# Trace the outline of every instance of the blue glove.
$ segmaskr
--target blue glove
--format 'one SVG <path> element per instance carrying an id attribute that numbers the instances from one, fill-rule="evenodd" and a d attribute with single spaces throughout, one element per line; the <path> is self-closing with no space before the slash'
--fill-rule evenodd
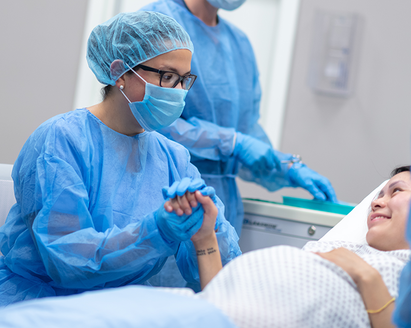
<path id="1" fill-rule="evenodd" d="M 253 171 L 270 171 L 274 169 L 281 170 L 281 163 L 280 159 L 276 156 L 274 150 L 270 145 L 255 138 L 241 133 L 237 131 L 236 143 L 233 155 L 237 157 L 244 165 Z"/>
<path id="2" fill-rule="evenodd" d="M 155 214 L 155 219 L 160 233 L 165 240 L 169 242 L 179 242 L 188 240 L 199 230 L 202 224 L 204 211 L 201 204 L 199 204 L 194 208 L 192 208 L 192 214 L 179 216 L 174 212 L 169 213 L 164 208 L 164 203 Z M 179 196 L 183 196 L 187 191 L 192 192 L 198 190 L 205 196 L 209 196 L 216 204 L 217 200 L 214 188 L 207 186 L 203 180 L 199 178 L 196 179 L 184 178 L 180 181 L 176 181 L 169 187 L 165 187 L 162 189 L 163 197 L 167 200 Z"/>
<path id="3" fill-rule="evenodd" d="M 288 176 L 290 181 L 294 186 L 303 188 L 310 192 L 314 197 L 315 199 L 325 201 L 337 202 L 337 198 L 334 190 L 329 180 L 306 166 L 305 164 L 299 163 L 294 163 L 290 168 L 288 172 Z"/>
<path id="4" fill-rule="evenodd" d="M 163 187 L 162 191 L 164 199 L 171 199 L 177 196 L 183 196 L 187 191 L 194 192 L 198 190 L 205 196 L 209 196 L 215 204 L 217 202 L 214 188 L 206 186 L 204 180 L 200 178 L 192 179 L 186 177 L 180 181 L 176 181 L 169 187 Z"/>
<path id="5" fill-rule="evenodd" d="M 163 204 L 155 213 L 154 215 L 158 228 L 163 239 L 170 243 L 175 242 L 180 242 L 188 240 L 199 230 L 202 224 L 203 220 L 204 211 L 201 204 L 194 208 L 192 208 L 192 214 L 190 215 L 183 214 L 182 216 L 178 216 L 174 211 L 170 213 L 166 211 Z"/>

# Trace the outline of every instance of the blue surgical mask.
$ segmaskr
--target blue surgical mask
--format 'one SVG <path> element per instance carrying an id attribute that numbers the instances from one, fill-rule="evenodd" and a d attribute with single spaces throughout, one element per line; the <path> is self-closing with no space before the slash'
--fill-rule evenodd
<path id="1" fill-rule="evenodd" d="M 208 0 L 209 3 L 213 6 L 217 8 L 219 8 L 230 11 L 234 10 L 241 6 L 246 0 Z"/>
<path id="2" fill-rule="evenodd" d="M 120 90 L 127 100 L 128 100 L 131 111 L 134 116 L 143 129 L 149 132 L 159 130 L 172 124 L 175 120 L 181 116 L 185 105 L 185 99 L 187 94 L 187 90 L 181 89 L 160 87 L 147 82 L 138 74 L 134 72 L 137 76 L 145 82 L 145 95 L 143 100 L 139 102 L 131 102 L 122 90 Z"/>

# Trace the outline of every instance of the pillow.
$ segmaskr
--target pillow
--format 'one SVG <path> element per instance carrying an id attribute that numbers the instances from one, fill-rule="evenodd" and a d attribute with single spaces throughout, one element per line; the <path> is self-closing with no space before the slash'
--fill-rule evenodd
<path id="1" fill-rule="evenodd" d="M 347 215 L 336 225 L 322 237 L 319 241 L 334 241 L 339 240 L 351 242 L 358 244 L 367 244 L 366 237 L 368 229 L 367 223 L 367 219 L 372 201 L 388 181 L 386 180 L 366 197 Z"/>

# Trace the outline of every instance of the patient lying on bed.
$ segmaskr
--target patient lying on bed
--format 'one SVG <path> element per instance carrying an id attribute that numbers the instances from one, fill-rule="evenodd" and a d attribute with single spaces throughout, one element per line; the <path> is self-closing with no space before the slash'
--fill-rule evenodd
<path id="1" fill-rule="evenodd" d="M 43 327 L 55 321 L 64 322 L 70 327 L 87 319 L 87 327 L 112 327 L 117 322 L 123 327 L 223 327 L 233 327 L 223 319 L 232 320 L 238 327 L 311 327 L 315 328 L 344 327 L 390 327 L 393 306 L 392 298 L 398 296 L 398 283 L 400 273 L 411 254 L 405 238 L 405 228 L 411 196 L 411 186 L 409 166 L 394 170 L 392 177 L 372 202 L 368 219 L 367 245 L 341 241 L 309 242 L 302 250 L 294 247 L 282 246 L 267 248 L 247 253 L 237 258 L 222 268 L 214 227 L 217 211 L 211 199 L 198 193 L 194 196 L 204 207 L 204 219 L 202 228 L 191 238 L 196 249 L 203 291 L 196 294 L 190 289 L 172 289 L 132 286 L 65 297 L 43 299 L 19 303 L 0 311 L 0 327 Z M 166 210 L 186 209 L 193 197 L 193 193 L 165 203 Z M 157 324 L 160 318 L 164 325 Z M 368 314 L 367 310 L 378 312 Z"/>
<path id="2" fill-rule="evenodd" d="M 411 196 L 411 184 L 409 167 L 403 167 L 394 171 L 392 177 L 372 202 L 368 219 L 367 246 L 342 241 L 328 242 L 310 242 L 302 249 L 286 246 L 271 247 L 244 254 L 219 271 L 222 263 L 206 261 L 208 250 L 197 247 L 201 279 L 204 290 L 192 297 L 206 299 L 227 314 L 239 327 L 372 327 L 391 327 L 391 316 L 394 306 L 393 297 L 398 296 L 398 281 L 402 269 L 410 257 L 410 250 L 405 235 L 405 228 Z M 379 313 L 366 313 L 370 310 Z"/>

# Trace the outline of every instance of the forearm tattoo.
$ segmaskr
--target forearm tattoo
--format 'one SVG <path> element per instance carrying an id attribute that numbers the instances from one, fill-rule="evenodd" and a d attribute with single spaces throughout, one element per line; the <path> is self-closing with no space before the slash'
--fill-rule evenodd
<path id="1" fill-rule="evenodd" d="M 200 256 L 208 254 L 209 255 L 216 252 L 216 248 L 215 250 L 212 246 L 211 248 L 207 248 L 207 250 L 203 249 L 201 250 L 197 250 L 197 256 Z"/>

